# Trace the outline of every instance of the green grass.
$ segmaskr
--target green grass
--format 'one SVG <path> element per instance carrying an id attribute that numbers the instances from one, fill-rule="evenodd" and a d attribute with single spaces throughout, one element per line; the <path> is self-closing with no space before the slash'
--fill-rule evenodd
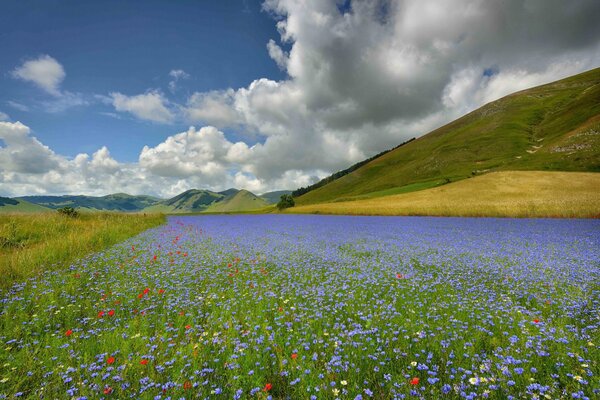
<path id="1" fill-rule="evenodd" d="M 77 218 L 70 218 L 53 212 L 41 214 L 8 214 L 0 215 L 0 274 L 2 278 L 0 288 L 7 288 L 15 282 L 24 280 L 46 270 L 64 267 L 71 262 L 92 252 L 98 251 L 150 228 L 165 222 L 165 216 L 157 214 L 83 213 Z"/>
<path id="2" fill-rule="evenodd" d="M 440 128 L 374 160 L 355 171 L 320 188 L 296 198 L 297 204 L 312 204 L 359 197 L 375 193 L 403 187 L 412 190 L 419 190 L 427 187 L 428 183 L 446 180 L 456 181 L 491 171 L 514 170 L 583 171 L 600 171 L 600 68 L 559 81 L 516 93 L 488 104 Z"/>
<path id="3" fill-rule="evenodd" d="M 213 204 L 206 209 L 206 212 L 235 212 L 250 211 L 263 208 L 269 205 L 265 200 L 245 190 L 241 190 L 230 198 Z"/>
<path id="4" fill-rule="evenodd" d="M 410 192 L 414 187 L 406 188 L 407 193 L 394 194 L 395 189 L 388 191 L 371 193 L 367 198 L 317 204 L 303 205 L 288 209 L 287 213 L 353 214 L 358 215 L 413 215 L 495 217 L 551 217 L 574 218 L 600 218 L 600 173 L 528 171 L 500 171 L 424 190 Z M 388 194 L 382 197 L 377 194 Z"/>
<path id="5" fill-rule="evenodd" d="M 19 204 L 7 204 L 0 205 L 0 214 L 19 213 L 36 213 L 55 212 L 48 208 L 35 204 L 22 200 L 15 200 Z"/>

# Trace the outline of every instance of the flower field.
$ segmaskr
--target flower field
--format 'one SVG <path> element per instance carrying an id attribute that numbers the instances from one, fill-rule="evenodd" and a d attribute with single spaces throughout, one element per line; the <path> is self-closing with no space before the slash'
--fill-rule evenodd
<path id="1" fill-rule="evenodd" d="M 467 219 L 411 217 L 358 217 L 295 215 L 195 216 L 170 218 L 167 225 L 147 231 L 104 252 L 79 260 L 66 270 L 50 271 L 0 292 L 0 398 L 89 399 L 195 399 L 392 399 L 396 398 L 597 399 L 600 393 L 600 220 Z"/>

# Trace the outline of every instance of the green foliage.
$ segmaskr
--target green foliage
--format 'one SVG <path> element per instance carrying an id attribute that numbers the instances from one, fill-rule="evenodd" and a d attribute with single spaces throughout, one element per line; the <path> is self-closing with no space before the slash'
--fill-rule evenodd
<path id="1" fill-rule="evenodd" d="M 57 212 L 62 215 L 73 218 L 75 218 L 79 216 L 79 212 L 73 208 L 66 206 L 68 207 L 64 207 L 57 209 Z"/>
<path id="2" fill-rule="evenodd" d="M 287 208 L 294 207 L 295 203 L 295 202 L 291 194 L 285 194 L 280 197 L 280 201 L 277 204 L 277 209 L 282 210 Z"/>
<path id="3" fill-rule="evenodd" d="M 298 205 L 332 202 L 341 198 L 349 199 L 425 182 L 456 181 L 493 171 L 512 170 L 538 170 L 596 172 L 600 171 L 600 84 L 600 68 L 562 80 L 516 93 L 493 102 L 394 150 L 386 153 L 350 172 L 328 182 L 296 198 Z"/>

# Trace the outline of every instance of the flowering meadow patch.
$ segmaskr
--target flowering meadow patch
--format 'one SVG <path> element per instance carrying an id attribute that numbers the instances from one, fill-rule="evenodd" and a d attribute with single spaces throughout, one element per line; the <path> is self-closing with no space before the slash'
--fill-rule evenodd
<path id="1" fill-rule="evenodd" d="M 355 217 L 280 215 L 170 217 L 168 225 L 153 229 L 103 252 L 77 261 L 68 270 L 49 272 L 20 283 L 0 294 L 0 398 L 147 399 L 371 399 L 506 398 L 593 399 L 600 397 L 600 220 L 533 220 L 402 217 Z"/>

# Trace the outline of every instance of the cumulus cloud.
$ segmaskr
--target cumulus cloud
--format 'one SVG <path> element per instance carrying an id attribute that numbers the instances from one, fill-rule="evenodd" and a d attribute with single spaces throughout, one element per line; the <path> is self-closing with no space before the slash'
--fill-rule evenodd
<path id="1" fill-rule="evenodd" d="M 23 64 L 12 71 L 12 76 L 15 78 L 30 82 L 54 96 L 60 96 L 60 86 L 66 75 L 63 66 L 55 59 L 48 55 L 42 55 L 36 59 L 25 61 Z"/>
<path id="2" fill-rule="evenodd" d="M 159 91 L 151 91 L 139 95 L 129 96 L 116 92 L 111 93 L 110 97 L 115 110 L 122 112 L 127 112 L 140 119 L 160 123 L 168 123 L 173 120 L 174 114 L 169 110 L 168 106 L 169 102 Z"/>
<path id="3" fill-rule="evenodd" d="M 13 78 L 31 82 L 52 96 L 52 100 L 44 100 L 39 104 L 44 111 L 53 113 L 60 112 L 72 107 L 85 105 L 89 104 L 82 94 L 61 90 L 61 85 L 66 76 L 66 73 L 62 65 L 55 59 L 48 55 L 43 55 L 35 59 L 26 61 L 20 66 L 14 69 L 11 73 Z M 13 101 L 7 102 L 14 108 L 24 111 L 29 111 L 29 107 Z"/>
<path id="4" fill-rule="evenodd" d="M 10 119 L 9 115 L 1 111 L 0 112 L 0 121 L 5 121 Z"/>

